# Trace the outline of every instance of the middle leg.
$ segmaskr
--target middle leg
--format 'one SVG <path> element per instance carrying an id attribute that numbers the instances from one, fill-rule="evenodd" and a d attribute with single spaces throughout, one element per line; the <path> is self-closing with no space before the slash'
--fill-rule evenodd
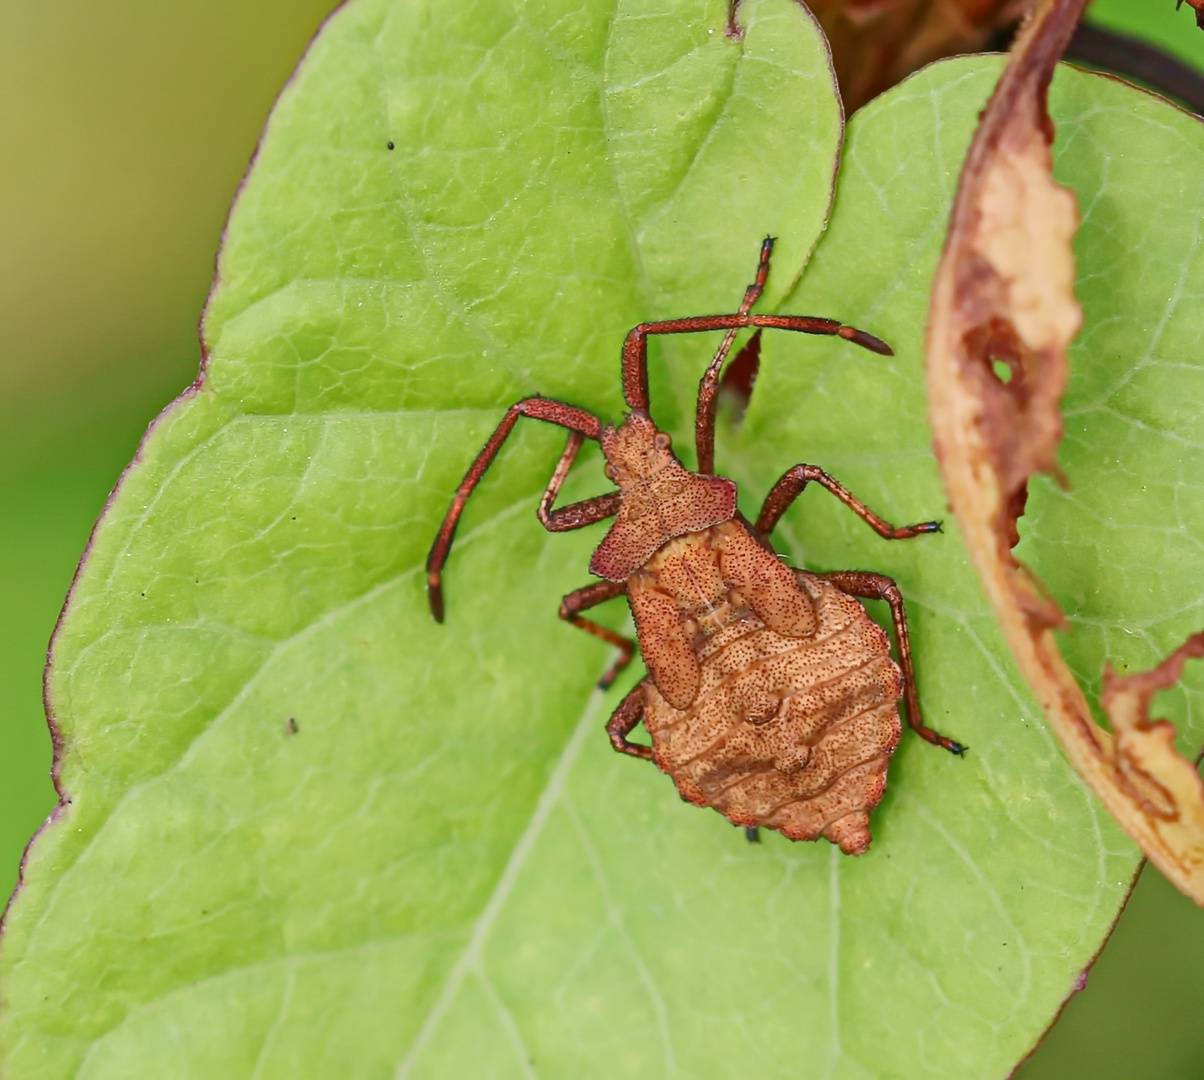
<path id="1" fill-rule="evenodd" d="M 890 606 L 897 640 L 909 725 L 925 740 L 958 755 L 963 755 L 966 750 L 965 746 L 940 734 L 924 725 L 919 704 L 904 602 L 897 584 L 888 576 L 872 572 L 856 571 L 841 571 L 816 575 L 848 594 L 858 598 L 886 600 Z"/>
<path id="2" fill-rule="evenodd" d="M 581 612 L 624 594 L 626 587 L 625 582 L 613 582 L 603 580 L 576 590 L 563 598 L 559 611 L 560 618 L 572 623 L 587 632 L 606 641 L 620 650 L 619 655 L 602 676 L 597 684 L 599 689 L 606 690 L 611 686 L 619 673 L 631 662 L 637 645 L 630 639 L 581 616 Z"/>
<path id="3" fill-rule="evenodd" d="M 942 531 L 940 522 L 930 521 L 908 526 L 896 527 L 877 515 L 842 485 L 817 465 L 799 464 L 787 471 L 775 484 L 766 498 L 756 523 L 757 530 L 765 537 L 769 535 L 790 505 L 801 495 L 807 484 L 813 481 L 835 496 L 885 539 L 907 539 L 923 534 Z"/>

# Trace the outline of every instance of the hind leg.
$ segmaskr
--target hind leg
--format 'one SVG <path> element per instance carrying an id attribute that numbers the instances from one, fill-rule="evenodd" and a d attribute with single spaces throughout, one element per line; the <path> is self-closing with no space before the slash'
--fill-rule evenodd
<path id="1" fill-rule="evenodd" d="M 938 733 L 923 724 L 918 698 L 904 603 L 901 593 L 893 579 L 878 573 L 859 571 L 843 571 L 815 575 L 834 585 L 847 594 L 860 598 L 886 600 L 890 606 L 898 645 L 900 664 L 903 675 L 909 725 L 925 740 L 958 755 L 965 754 L 965 746 Z"/>
<path id="2" fill-rule="evenodd" d="M 644 681 L 640 681 L 623 700 L 607 722 L 606 729 L 613 748 L 618 752 L 652 761 L 652 748 L 629 742 L 627 737 L 643 718 L 646 703 Z"/>
<path id="3" fill-rule="evenodd" d="M 909 526 L 896 527 L 872 511 L 846 488 L 817 465 L 798 464 L 781 476 L 766 497 L 756 523 L 756 529 L 767 538 L 784 513 L 803 492 L 808 483 L 815 482 L 836 497 L 885 539 L 908 539 L 923 534 L 941 531 L 940 523 L 935 521 L 924 522 Z"/>

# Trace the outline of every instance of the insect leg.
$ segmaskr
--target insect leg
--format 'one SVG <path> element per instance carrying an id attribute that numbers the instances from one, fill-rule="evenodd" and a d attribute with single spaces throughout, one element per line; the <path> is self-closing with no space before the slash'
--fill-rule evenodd
<path id="1" fill-rule="evenodd" d="M 756 523 L 757 530 L 764 536 L 768 536 L 788 508 L 802 493 L 808 483 L 814 481 L 839 499 L 885 539 L 907 539 L 923 534 L 942 531 L 940 522 L 932 521 L 897 528 L 877 515 L 820 467 L 807 464 L 799 464 L 787 471 L 775 484 L 766 498 Z"/>
<path id="2" fill-rule="evenodd" d="M 645 707 L 645 697 L 644 682 L 640 681 L 623 700 L 607 722 L 606 729 L 613 747 L 618 752 L 652 761 L 653 756 L 651 747 L 630 743 L 626 737 L 642 720 Z"/>
<path id="3" fill-rule="evenodd" d="M 560 617 L 585 631 L 606 641 L 620 650 L 620 654 L 599 680 L 598 689 L 606 690 L 612 685 L 616 677 L 631 662 L 636 646 L 632 640 L 582 617 L 579 613 L 623 594 L 626 588 L 625 582 L 600 581 L 576 590 L 563 598 L 559 611 Z"/>
<path id="4" fill-rule="evenodd" d="M 426 564 L 428 575 L 428 598 L 433 616 L 442 623 L 444 610 L 441 581 L 442 569 L 448 558 L 459 520 L 467 500 L 498 452 L 520 416 L 527 416 L 565 427 L 595 441 L 601 436 L 602 424 L 598 418 L 584 410 L 550 399 L 533 397 L 523 399 L 511 406 L 470 467 L 460 485 L 431 547 Z"/>
<path id="5" fill-rule="evenodd" d="M 904 603 L 901 593 L 893 579 L 878 573 L 859 571 L 843 571 L 817 575 L 848 594 L 860 598 L 886 600 L 890 605 L 898 646 L 909 725 L 925 740 L 958 755 L 965 754 L 965 746 L 938 733 L 923 724 L 918 698 Z"/>
<path id="6" fill-rule="evenodd" d="M 752 314 L 743 309 L 734 314 L 696 316 L 638 324 L 627 334 L 622 352 L 622 381 L 625 400 L 631 410 L 647 413 L 649 409 L 647 366 L 647 338 L 652 335 L 682 334 L 720 330 L 730 331 L 708 369 L 715 368 L 715 380 L 730 347 L 730 337 L 738 330 L 749 327 L 773 328 L 817 335 L 838 336 L 869 350 L 884 355 L 893 355 L 893 350 L 884 342 L 869 333 L 828 318 L 796 315 L 770 315 Z M 700 385 L 699 410 L 696 421 L 696 433 L 704 431 L 699 452 L 699 472 L 710 472 L 713 465 L 713 437 L 706 434 L 713 425 L 714 393 L 708 403 L 700 399 L 706 388 Z M 755 303 L 758 284 L 754 283 L 749 290 Z"/>
<path id="7" fill-rule="evenodd" d="M 714 430 L 720 375 L 725 361 L 739 331 L 735 328 L 729 328 L 700 381 L 696 413 L 695 438 L 699 472 L 712 473 L 714 469 Z M 761 295 L 768 275 L 771 255 L 775 239 L 767 236 L 762 243 L 758 268 L 754 281 L 746 290 L 738 315 L 747 315 Z"/>
<path id="8" fill-rule="evenodd" d="M 537 509 L 537 516 L 546 529 L 551 532 L 568 531 L 585 527 L 617 514 L 621 500 L 620 493 L 616 491 L 553 510 L 553 505 L 582 444 L 584 437 L 580 431 L 570 431 L 566 447 Z"/>

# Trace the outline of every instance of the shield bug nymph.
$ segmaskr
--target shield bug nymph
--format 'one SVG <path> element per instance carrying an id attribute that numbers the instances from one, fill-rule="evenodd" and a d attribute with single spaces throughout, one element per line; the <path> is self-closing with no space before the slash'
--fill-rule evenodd
<path id="1" fill-rule="evenodd" d="M 738 513 L 735 482 L 713 472 L 716 404 L 723 365 L 741 328 L 754 327 L 836 336 L 881 355 L 892 355 L 890 346 L 868 333 L 823 317 L 751 314 L 768 276 L 773 240 L 765 239 L 756 276 L 737 312 L 642 323 L 628 333 L 622 352 L 622 385 L 628 412 L 616 428 L 581 408 L 537 396 L 513 404 L 470 467 L 435 538 L 427 563 L 430 606 L 437 621 L 443 619 L 442 573 L 464 505 L 520 417 L 532 417 L 569 429 L 568 442 L 536 512 L 548 531 L 565 531 L 616 518 L 591 560 L 590 571 L 600 579 L 564 597 L 559 616 L 618 647 L 619 654 L 600 682 L 606 688 L 633 657 L 637 643 L 586 618 L 581 613 L 619 595 L 627 596 L 648 673 L 621 702 L 606 726 L 613 746 L 620 753 L 652 760 L 673 779 L 686 801 L 715 808 L 737 825 L 769 827 L 796 841 L 825 837 L 850 854 L 862 854 L 870 845 L 869 814 L 885 793 L 887 766 L 901 734 L 898 700 L 905 699 L 910 726 L 927 741 L 960 755 L 964 747 L 926 727 L 921 718 L 902 594 L 891 577 L 867 571 L 812 572 L 786 567 L 768 541 L 782 514 L 812 481 L 834 495 L 885 539 L 907 539 L 939 531 L 937 521 L 894 528 L 817 465 L 797 464 L 784 473 L 770 491 L 754 524 Z M 695 426 L 698 471 L 687 471 L 650 415 L 646 342 L 651 335 L 727 331 L 700 383 Z M 556 509 L 555 500 L 585 439 L 599 441 L 614 491 Z M 858 600 L 881 599 L 889 603 L 898 644 L 898 664 L 891 658 L 888 638 Z M 630 742 L 627 736 L 642 720 L 651 737 L 651 747 Z"/>

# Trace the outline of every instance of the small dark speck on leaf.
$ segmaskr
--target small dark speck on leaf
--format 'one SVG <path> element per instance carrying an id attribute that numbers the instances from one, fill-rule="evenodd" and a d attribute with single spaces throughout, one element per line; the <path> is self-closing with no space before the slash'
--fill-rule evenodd
<path id="1" fill-rule="evenodd" d="M 144 592 L 143 592 L 140 594 L 142 598 L 144 598 L 146 597 L 146 593 Z"/>
<path id="2" fill-rule="evenodd" d="M 290 735 L 295 735 L 300 731 L 295 717 L 289 716 L 286 721 L 286 733 Z"/>
<path id="3" fill-rule="evenodd" d="M 396 147 L 392 140 L 387 141 L 387 149 L 392 150 Z"/>

